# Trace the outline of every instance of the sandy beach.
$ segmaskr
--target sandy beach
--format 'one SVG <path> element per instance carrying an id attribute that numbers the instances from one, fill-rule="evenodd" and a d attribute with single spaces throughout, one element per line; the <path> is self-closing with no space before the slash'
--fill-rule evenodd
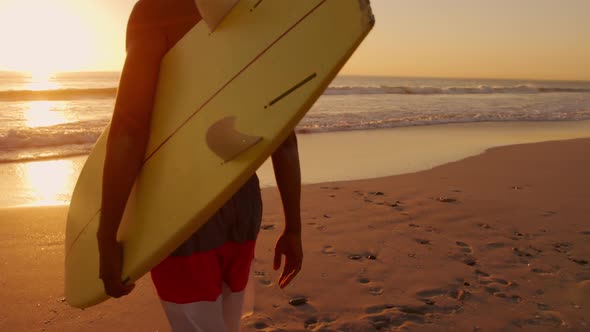
<path id="1" fill-rule="evenodd" d="M 447 332 L 590 331 L 590 37 L 590 0 L 450 1 L 336 0 L 283 1 L 141 0 L 0 0 L 0 321 L 0 332 L 173 332 L 149 274 L 141 275 L 194 231 L 234 186 L 257 170 L 263 204 L 262 221 L 242 312 L 241 332 Z M 130 197 L 117 234 L 124 250 L 123 281 L 137 281 L 131 294 L 81 310 L 77 308 L 97 301 L 75 301 L 84 291 L 101 289 L 97 266 L 94 236 L 103 213 L 101 197 L 110 198 L 116 211 Z M 300 162 L 303 267 L 284 290 L 278 284 L 282 270 L 273 271 L 275 246 L 284 229 L 284 211 L 270 154 L 273 147 L 280 183 L 291 183 L 299 174 L 289 165 Z M 208 236 L 194 236 L 194 241 L 175 253 L 187 254 L 218 244 Z M 221 224 L 208 227 L 237 239 L 255 239 L 248 231 Z M 259 213 L 239 200 L 220 217 Z M 237 285 L 225 278 L 241 260 L 221 258 L 223 279 L 237 292 Z M 297 156 L 292 144 L 275 147 L 290 131 L 297 135 Z M 282 237 L 278 252 L 293 252 L 292 238 Z M 207 322 L 220 308 L 205 308 L 200 312 Z M 203 266 L 198 273 L 213 277 L 216 271 Z M 227 291 L 221 311 L 228 315 Z M 114 166 L 101 177 L 105 163 Z M 176 283 L 170 292 L 188 288 Z M 65 297 L 66 250 L 68 291 Z M 185 261 L 200 260 L 195 254 Z M 184 265 L 172 259 L 171 266 Z"/>
<path id="2" fill-rule="evenodd" d="M 304 269 L 291 287 L 281 292 L 275 284 L 278 274 L 271 269 L 273 243 L 281 230 L 282 212 L 277 190 L 272 188 L 263 189 L 265 213 L 258 244 L 254 275 L 256 294 L 254 314 L 244 320 L 244 331 L 384 331 L 397 330 L 426 331 L 485 331 L 558 330 L 566 327 L 576 331 L 590 329 L 590 226 L 588 222 L 590 189 L 590 138 L 564 141 L 517 145 L 491 149 L 483 154 L 416 173 L 372 179 L 305 185 L 302 196 L 305 255 Z M 170 331 L 148 276 L 142 279 L 133 294 L 122 300 L 113 300 L 83 311 L 68 307 L 63 298 L 63 255 L 64 225 L 67 207 L 12 208 L 0 210 L 0 331 Z M 289 299 L 305 297 L 308 303 L 298 306 L 289 305 Z"/>

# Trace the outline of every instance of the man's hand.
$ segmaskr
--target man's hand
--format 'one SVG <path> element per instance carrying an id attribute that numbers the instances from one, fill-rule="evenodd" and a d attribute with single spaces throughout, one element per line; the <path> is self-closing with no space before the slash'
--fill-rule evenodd
<path id="1" fill-rule="evenodd" d="M 109 241 L 101 241 L 99 238 L 100 264 L 100 278 L 103 282 L 106 294 L 112 297 L 117 298 L 127 295 L 134 289 L 135 284 L 131 284 L 127 285 L 123 283 L 121 279 L 123 260 L 123 250 L 121 244 L 115 240 Z"/>
<path id="2" fill-rule="evenodd" d="M 298 274 L 302 267 L 303 255 L 301 239 L 301 234 L 296 232 L 285 232 L 278 240 L 276 244 L 273 268 L 276 270 L 280 269 L 283 254 L 285 257 L 285 262 L 283 271 L 279 279 L 279 285 L 281 289 L 286 287 L 294 278 Z"/>

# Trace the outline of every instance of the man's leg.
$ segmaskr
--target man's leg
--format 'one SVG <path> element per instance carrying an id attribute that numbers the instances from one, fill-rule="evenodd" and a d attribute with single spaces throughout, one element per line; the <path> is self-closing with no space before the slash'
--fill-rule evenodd
<path id="1" fill-rule="evenodd" d="M 223 294 L 222 293 L 223 305 L 223 315 L 228 332 L 239 332 L 243 310 L 244 300 L 246 289 L 250 275 L 251 264 L 254 257 L 255 241 L 250 241 L 243 244 L 233 243 L 227 243 L 221 249 L 222 264 Z"/>
<path id="2" fill-rule="evenodd" d="M 221 296 L 214 302 L 199 302 L 183 304 L 179 304 L 163 301 L 161 302 L 165 312 L 173 331 L 178 332 L 226 332 L 226 325 L 222 316 L 222 300 Z"/>
<path id="3" fill-rule="evenodd" d="M 245 291 L 237 292 L 232 292 L 230 288 L 224 283 L 223 288 L 222 302 L 223 318 L 228 332 L 236 332 L 240 331 L 241 321 Z"/>

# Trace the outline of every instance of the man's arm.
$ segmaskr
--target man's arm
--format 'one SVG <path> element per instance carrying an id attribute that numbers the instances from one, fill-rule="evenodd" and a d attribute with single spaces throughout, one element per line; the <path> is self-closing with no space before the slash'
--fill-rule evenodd
<path id="1" fill-rule="evenodd" d="M 279 285 L 282 289 L 289 284 L 301 269 L 303 257 L 301 238 L 301 222 L 300 209 L 301 179 L 297 140 L 295 133 L 292 133 L 275 152 L 272 156 L 273 167 L 278 188 L 281 195 L 284 210 L 285 220 L 285 228 L 283 233 L 278 240 L 275 249 L 275 254 L 273 268 L 277 271 L 280 267 L 283 254 L 285 257 L 285 263 L 283 271 L 279 279 Z"/>
<path id="2" fill-rule="evenodd" d="M 122 261 L 122 247 L 116 240 L 116 236 L 128 197 L 144 160 L 145 152 L 148 141 L 151 115 L 161 59 L 166 52 L 166 40 L 163 32 L 143 26 L 135 29 L 132 14 L 129 24 L 127 55 L 120 82 L 108 139 L 106 156 L 103 173 L 102 207 L 98 233 L 98 238 L 100 257 L 100 277 L 103 281 L 108 295 L 118 297 L 126 295 L 133 289 L 134 285 L 124 285 L 121 279 Z"/>

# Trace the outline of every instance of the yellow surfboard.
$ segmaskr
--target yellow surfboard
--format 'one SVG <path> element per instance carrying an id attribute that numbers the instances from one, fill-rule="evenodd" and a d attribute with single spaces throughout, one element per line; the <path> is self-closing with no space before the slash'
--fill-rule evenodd
<path id="1" fill-rule="evenodd" d="M 211 33 L 206 23 L 199 23 L 165 56 L 162 62 L 146 159 L 128 202 L 118 236 L 124 247 L 124 263 L 122 280 L 137 280 L 173 251 L 205 223 L 247 180 L 293 130 L 296 125 L 315 102 L 374 25 L 374 20 L 368 0 L 241 0 Z M 99 274 L 99 259 L 96 235 L 100 216 L 102 175 L 108 131 L 108 127 L 98 141 L 81 173 L 72 198 L 67 222 L 65 295 L 69 305 L 80 308 L 90 307 L 107 299 Z"/>

